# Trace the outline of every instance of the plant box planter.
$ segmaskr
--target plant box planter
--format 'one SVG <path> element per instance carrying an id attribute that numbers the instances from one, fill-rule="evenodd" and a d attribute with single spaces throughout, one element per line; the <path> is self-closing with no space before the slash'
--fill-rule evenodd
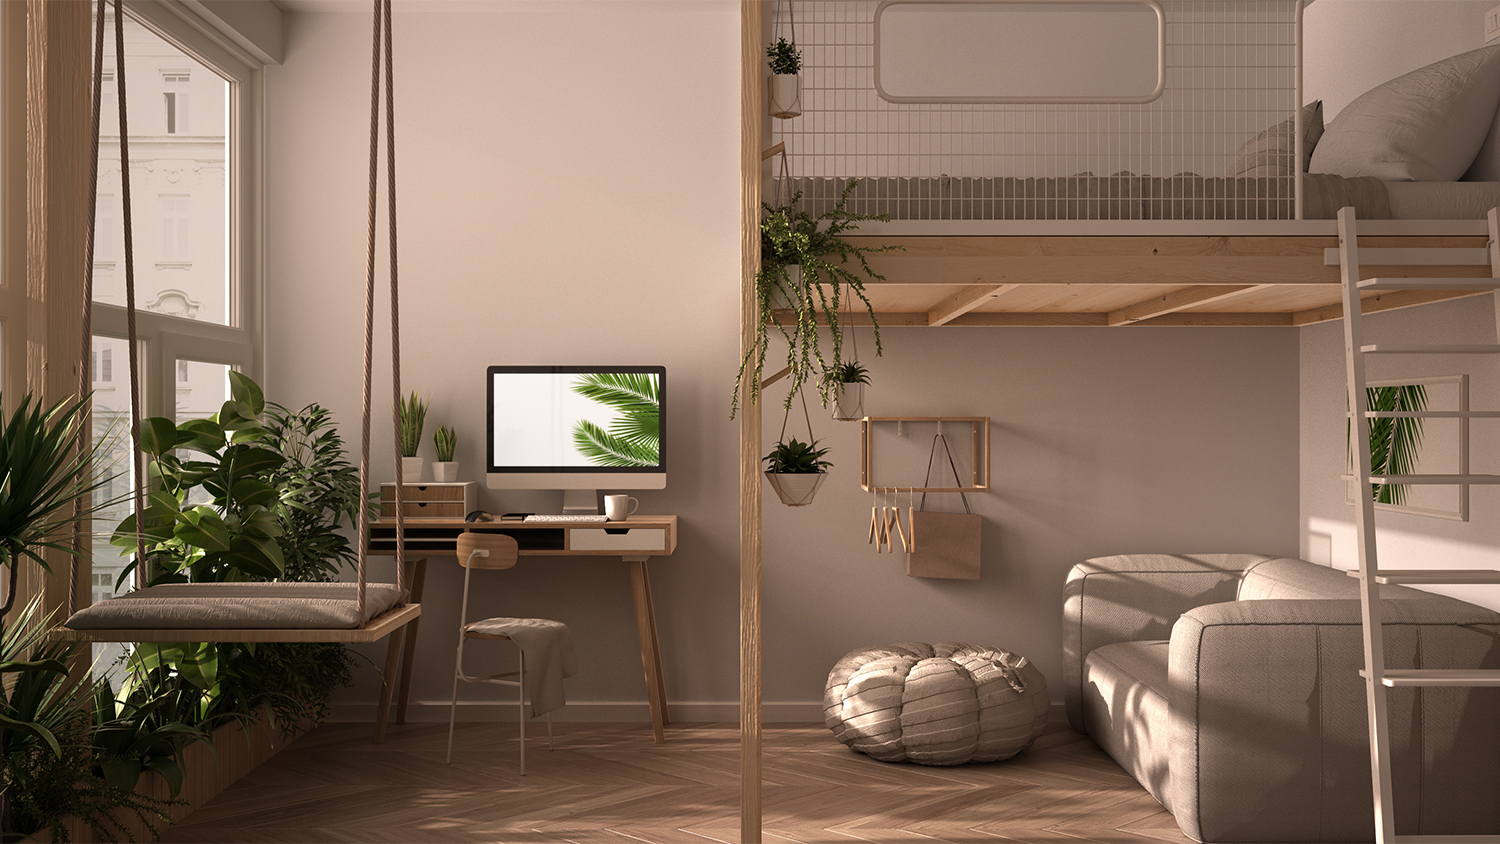
<path id="1" fill-rule="evenodd" d="M 789 119 L 800 115 L 802 111 L 800 99 L 800 76 L 796 74 L 774 74 L 769 77 L 768 86 L 768 111 L 771 116 L 782 119 Z"/>
<path id="2" fill-rule="evenodd" d="M 827 473 L 780 473 L 764 472 L 765 476 L 783 504 L 794 507 L 807 505 L 811 503 L 817 491 L 827 477 Z"/>
<path id="3" fill-rule="evenodd" d="M 863 404 L 865 383 L 854 382 L 838 384 L 833 411 L 833 418 L 838 421 L 852 421 L 861 419 L 866 415 Z"/>
<path id="4" fill-rule="evenodd" d="M 186 800 L 186 805 L 173 806 L 170 811 L 173 823 L 179 822 L 290 744 L 290 740 L 283 738 L 281 728 L 268 725 L 263 716 L 250 727 L 248 739 L 245 732 L 238 723 L 227 724 L 215 730 L 211 737 L 212 746 L 199 742 L 185 748 L 181 762 L 185 774 L 182 788 L 176 799 Z M 172 798 L 167 782 L 154 771 L 145 771 L 136 788 L 137 793 L 164 800 Z M 73 842 L 94 842 L 93 833 L 82 820 L 67 817 L 64 822 Z M 132 816 L 122 816 L 123 824 L 136 841 L 155 841 L 149 829 Z M 52 839 L 43 832 L 33 839 L 43 843 Z M 300 726 L 299 735 L 316 725 L 308 723 Z"/>

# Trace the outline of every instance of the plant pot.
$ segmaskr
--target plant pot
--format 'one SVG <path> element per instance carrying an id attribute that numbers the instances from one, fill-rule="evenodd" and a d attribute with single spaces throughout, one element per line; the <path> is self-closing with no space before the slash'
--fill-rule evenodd
<path id="1" fill-rule="evenodd" d="M 802 110 L 800 99 L 800 76 L 796 74 L 772 74 L 768 80 L 769 114 L 775 118 L 788 119 L 801 115 Z"/>
<path id="2" fill-rule="evenodd" d="M 765 476 L 783 504 L 794 507 L 807 505 L 811 503 L 818 489 L 826 478 L 828 473 L 782 473 L 764 472 Z"/>
<path id="3" fill-rule="evenodd" d="M 403 483 L 416 483 L 421 481 L 424 459 L 420 457 L 408 457 L 402 456 L 402 477 L 401 479 Z"/>
<path id="4" fill-rule="evenodd" d="M 839 383 L 835 398 L 835 402 L 833 410 L 833 419 L 840 421 L 849 421 L 861 419 L 866 415 L 863 404 L 865 384 L 858 382 L 852 383 Z"/>
<path id="5" fill-rule="evenodd" d="M 451 483 L 457 481 L 458 465 L 457 461 L 437 461 L 432 464 L 433 472 L 433 481 L 439 483 Z"/>

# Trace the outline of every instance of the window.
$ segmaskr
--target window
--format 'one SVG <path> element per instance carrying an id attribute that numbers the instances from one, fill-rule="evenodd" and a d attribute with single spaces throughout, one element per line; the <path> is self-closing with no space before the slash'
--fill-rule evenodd
<path id="1" fill-rule="evenodd" d="M 97 198 L 97 205 L 94 238 L 94 259 L 96 263 L 115 259 L 115 228 L 117 224 L 115 210 L 115 196 L 111 194 L 100 194 Z"/>
<path id="2" fill-rule="evenodd" d="M 97 383 L 112 383 L 112 348 L 96 348 L 93 353 L 93 381 Z"/>
<path id="3" fill-rule="evenodd" d="M 189 379 L 189 375 L 188 362 L 185 360 L 177 360 L 177 379 L 179 383 L 186 383 Z"/>
<path id="4" fill-rule="evenodd" d="M 187 70 L 162 71 L 165 106 L 165 134 L 186 134 L 188 130 L 187 116 L 188 112 L 188 97 L 187 88 L 190 76 Z"/>
<path id="5" fill-rule="evenodd" d="M 163 225 L 162 223 L 162 259 L 183 259 L 189 257 L 189 239 L 190 197 L 185 195 L 161 195 Z"/>

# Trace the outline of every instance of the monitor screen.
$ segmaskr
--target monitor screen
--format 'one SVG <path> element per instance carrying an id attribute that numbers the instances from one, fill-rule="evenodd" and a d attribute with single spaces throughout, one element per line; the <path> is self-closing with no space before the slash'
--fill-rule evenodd
<path id="1" fill-rule="evenodd" d="M 488 473 L 604 474 L 609 475 L 664 473 L 665 411 L 665 367 L 578 367 L 494 366 L 487 369 L 488 447 Z"/>

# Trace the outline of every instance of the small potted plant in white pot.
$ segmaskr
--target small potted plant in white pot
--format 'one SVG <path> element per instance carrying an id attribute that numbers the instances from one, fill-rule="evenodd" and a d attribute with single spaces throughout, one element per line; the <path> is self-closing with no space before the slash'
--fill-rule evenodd
<path id="1" fill-rule="evenodd" d="M 766 467 L 765 476 L 784 505 L 791 506 L 804 506 L 811 503 L 818 489 L 826 478 L 826 472 L 833 464 L 822 459 L 829 450 L 825 448 L 817 448 L 818 442 L 804 443 L 793 436 L 789 440 L 777 443 L 776 448 L 765 457 Z"/>
<path id="2" fill-rule="evenodd" d="M 860 420 L 865 414 L 863 405 L 864 389 L 870 382 L 868 370 L 856 360 L 840 364 L 826 373 L 825 380 L 833 395 L 834 404 L 833 411 L 834 419 L 840 421 Z"/>
<path id="3" fill-rule="evenodd" d="M 402 401 L 398 407 L 400 423 L 400 444 L 402 456 L 402 483 L 416 483 L 421 481 L 424 460 L 418 455 L 428 405 L 413 391 L 407 400 Z"/>
<path id="4" fill-rule="evenodd" d="M 433 466 L 434 481 L 440 483 L 451 483 L 456 481 L 458 465 L 454 460 L 457 439 L 456 432 L 452 427 L 440 426 L 434 431 L 434 443 L 437 459 Z"/>
<path id="5" fill-rule="evenodd" d="M 800 87 L 801 51 L 796 49 L 796 44 L 782 37 L 774 44 L 767 47 L 766 54 L 772 75 L 768 80 L 769 112 L 775 118 L 787 119 L 801 115 Z"/>

